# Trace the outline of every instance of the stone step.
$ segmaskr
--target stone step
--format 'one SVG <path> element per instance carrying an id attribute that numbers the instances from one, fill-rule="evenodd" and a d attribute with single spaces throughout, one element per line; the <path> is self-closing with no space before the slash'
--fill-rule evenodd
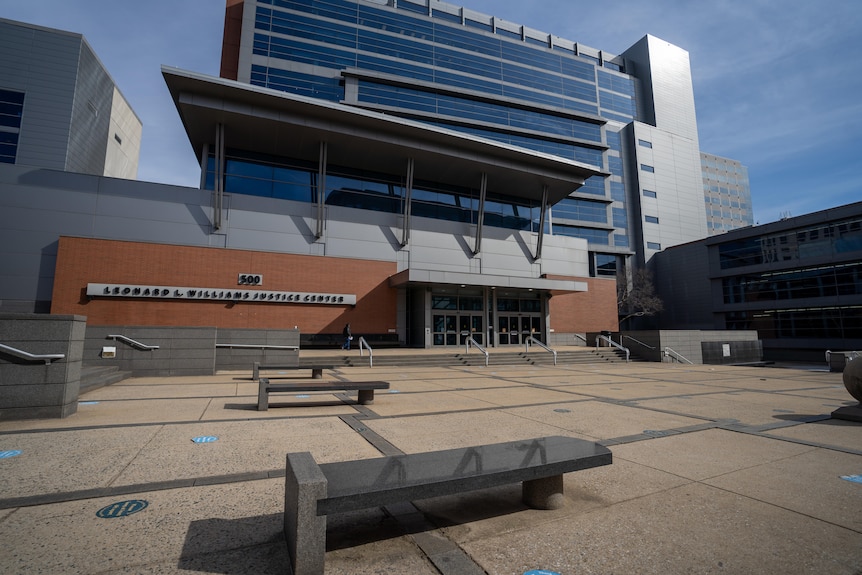
<path id="1" fill-rule="evenodd" d="M 120 371 L 119 367 L 115 365 L 84 365 L 82 368 L 80 388 L 80 394 L 113 384 L 132 376 L 131 372 Z"/>
<path id="2" fill-rule="evenodd" d="M 407 353 L 387 354 L 385 350 L 373 355 L 373 364 L 377 367 L 395 367 L 399 366 L 414 367 L 481 366 L 485 366 L 485 355 L 478 351 L 467 353 Z M 585 347 L 584 350 L 557 352 L 557 365 L 617 362 L 625 362 L 625 355 L 622 351 L 606 348 L 594 349 Z M 513 365 L 553 365 L 554 358 L 551 353 L 543 351 L 523 352 L 494 352 L 489 355 L 488 366 Z M 302 356 L 299 361 L 299 365 L 310 365 L 323 362 L 339 367 L 368 367 L 370 358 L 367 353 L 361 357 L 354 354 L 319 356 Z"/>

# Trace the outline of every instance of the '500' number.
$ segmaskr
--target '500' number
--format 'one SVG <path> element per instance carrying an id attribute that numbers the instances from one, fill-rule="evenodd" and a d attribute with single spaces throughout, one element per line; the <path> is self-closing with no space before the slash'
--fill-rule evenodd
<path id="1" fill-rule="evenodd" d="M 262 285 L 262 275 L 258 274 L 239 274 L 238 279 L 238 285 Z"/>

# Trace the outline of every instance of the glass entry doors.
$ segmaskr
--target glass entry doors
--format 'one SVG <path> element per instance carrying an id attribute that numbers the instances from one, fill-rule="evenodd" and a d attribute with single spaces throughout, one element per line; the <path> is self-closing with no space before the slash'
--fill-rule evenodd
<path id="1" fill-rule="evenodd" d="M 478 344 L 485 346 L 484 323 L 484 315 L 481 295 L 460 294 L 458 295 L 432 295 L 432 342 L 434 346 L 456 346 L 465 345 L 468 336 L 472 336 Z"/>
<path id="2" fill-rule="evenodd" d="M 537 315 L 523 315 L 519 316 L 503 315 L 498 315 L 498 337 L 500 345 L 516 345 L 524 343 L 527 337 L 531 335 L 541 340 L 541 317 Z"/>

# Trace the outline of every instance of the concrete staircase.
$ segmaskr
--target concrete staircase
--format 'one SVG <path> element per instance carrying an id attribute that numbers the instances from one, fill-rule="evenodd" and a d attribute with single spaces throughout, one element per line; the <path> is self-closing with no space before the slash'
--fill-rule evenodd
<path id="1" fill-rule="evenodd" d="M 133 375 L 129 372 L 120 371 L 119 367 L 115 365 L 104 366 L 102 365 L 83 365 L 82 368 L 80 388 L 80 394 L 113 384 Z"/>
<path id="2" fill-rule="evenodd" d="M 385 349 L 374 353 L 373 362 L 374 367 L 440 367 L 463 366 L 485 366 L 485 355 L 478 351 L 474 351 L 468 354 L 463 352 L 447 353 L 427 353 L 427 352 L 387 354 Z M 597 349 L 585 347 L 581 350 L 573 350 L 557 351 L 557 365 L 586 364 L 617 362 L 626 362 L 625 353 L 614 348 L 601 348 Z M 532 365 L 553 365 L 554 357 L 550 352 L 535 350 L 529 353 L 522 351 L 503 352 L 497 351 L 491 353 L 488 362 L 489 366 L 513 365 L 517 366 Z M 352 353 L 348 355 L 329 355 L 323 356 L 303 355 L 299 361 L 299 365 L 311 365 L 323 363 L 340 367 L 368 367 L 370 358 L 367 353 L 363 356 Z"/>

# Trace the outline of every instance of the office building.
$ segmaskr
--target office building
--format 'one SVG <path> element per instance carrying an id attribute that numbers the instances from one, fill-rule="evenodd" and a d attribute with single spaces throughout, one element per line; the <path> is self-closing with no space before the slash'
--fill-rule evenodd
<path id="1" fill-rule="evenodd" d="M 6 271 L 22 280 L 0 295 L 3 305 L 49 305 L 52 313 L 87 315 L 89 325 L 217 326 L 227 328 L 272 329 L 296 326 L 307 338 L 340 333 L 345 322 L 370 339 L 418 347 L 463 346 L 469 338 L 481 345 L 523 345 L 531 336 L 544 342 L 574 343 L 574 334 L 617 329 L 616 285 L 661 250 L 708 235 L 689 57 L 684 50 L 648 35 L 619 56 L 439 1 L 301 0 L 227 0 L 220 78 L 164 66 L 162 72 L 201 168 L 201 190 L 42 172 L 37 180 L 25 167 L 0 172 L 4 193 L 26 192 L 59 226 L 39 233 L 24 264 Z M 8 219 L 18 228 L 34 215 L 9 202 Z M 37 247 L 52 235 L 57 257 Z M 52 273 L 33 273 L 36 257 Z"/>
<path id="2" fill-rule="evenodd" d="M 660 320 L 664 329 L 757 330 L 767 359 L 824 362 L 824 351 L 862 350 L 862 201 L 852 204 L 762 225 L 736 230 L 666 250 L 655 258 L 657 290 L 666 305 Z"/>
<path id="3" fill-rule="evenodd" d="M 82 35 L 8 20 L 0 19 L 0 149 L 0 163 L 42 167 L 51 169 L 129 179 L 136 178 L 141 142 L 142 124 L 98 58 Z"/>

